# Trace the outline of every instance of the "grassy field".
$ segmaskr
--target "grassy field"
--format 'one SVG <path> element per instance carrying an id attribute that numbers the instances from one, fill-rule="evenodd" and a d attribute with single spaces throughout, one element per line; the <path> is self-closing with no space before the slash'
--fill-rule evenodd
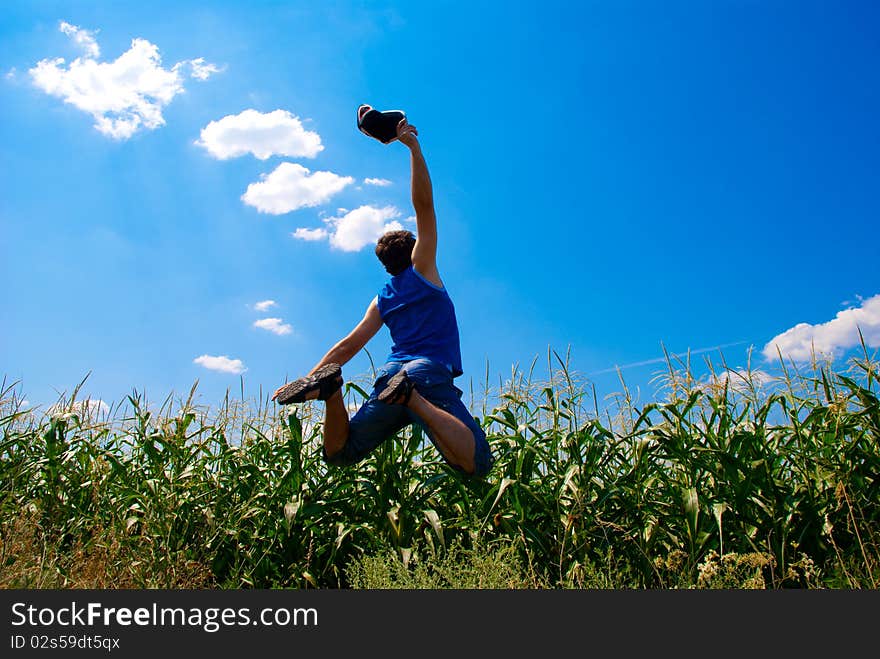
<path id="1" fill-rule="evenodd" d="M 791 365 L 772 381 L 762 373 L 715 370 L 717 375 L 697 382 L 687 365 L 670 359 L 652 403 L 635 401 L 621 378 L 620 393 L 602 399 L 554 353 L 548 355 L 549 380 L 539 382 L 519 368 L 495 391 L 485 386 L 474 411 L 485 428 L 498 462 L 485 481 L 464 480 L 441 462 L 433 446 L 417 431 L 403 433 L 355 468 L 329 467 L 321 461 L 320 407 L 309 404 L 283 409 L 259 400 L 228 399 L 208 410 L 194 405 L 195 395 L 154 406 L 135 393 L 107 415 L 71 394 L 46 415 L 23 408 L 15 383 L 3 385 L 0 403 L 0 587 L 138 588 L 337 587 L 410 588 L 877 588 L 880 577 L 880 415 L 877 361 L 866 353 L 836 369 L 824 362 L 798 372 Z M 356 406 L 368 382 L 345 384 L 348 401 Z"/>

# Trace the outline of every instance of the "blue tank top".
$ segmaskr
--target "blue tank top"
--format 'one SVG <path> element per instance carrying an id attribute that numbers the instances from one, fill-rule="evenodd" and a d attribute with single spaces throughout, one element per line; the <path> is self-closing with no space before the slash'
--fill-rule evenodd
<path id="1" fill-rule="evenodd" d="M 410 266 L 400 274 L 393 276 L 377 295 L 377 306 L 383 321 L 389 328 L 393 343 L 388 362 L 403 362 L 421 358 L 426 358 L 446 366 L 455 377 L 462 374 L 459 333 L 454 307 L 446 289 L 432 284 Z"/>

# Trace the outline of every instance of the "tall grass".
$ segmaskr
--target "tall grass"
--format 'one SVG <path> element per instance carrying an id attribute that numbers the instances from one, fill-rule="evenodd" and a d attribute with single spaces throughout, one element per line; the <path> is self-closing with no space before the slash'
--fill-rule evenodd
<path id="1" fill-rule="evenodd" d="M 818 361 L 801 372 L 788 365 L 774 382 L 751 368 L 741 372 L 708 363 L 714 375 L 698 381 L 688 363 L 670 357 L 655 400 L 642 405 L 621 380 L 621 391 L 601 401 L 592 386 L 573 372 L 568 359 L 550 352 L 546 382 L 516 368 L 497 391 L 485 390 L 479 417 L 498 461 L 486 480 L 467 480 L 448 468 L 418 429 L 404 431 L 356 467 L 332 468 L 321 461 L 321 407 L 309 404 L 282 410 L 264 400 L 227 399 L 214 411 L 194 405 L 195 386 L 188 397 L 154 407 L 136 392 L 108 415 L 77 399 L 77 389 L 48 415 L 24 409 L 14 384 L 2 386 L 0 405 L 0 585 L 7 587 L 340 587 L 425 582 L 426 574 L 443 574 L 444 584 L 452 584 L 450 557 L 468 557 L 461 574 L 471 574 L 475 553 L 492 546 L 496 556 L 516 555 L 517 572 L 489 582 L 549 587 L 799 587 L 876 588 L 880 579 L 880 411 L 877 362 L 866 353 L 839 370 Z M 365 396 L 366 385 L 347 383 L 346 397 L 353 406 Z M 415 582 L 402 576 L 422 569 Z M 426 561 L 437 560 L 434 572 L 425 569 Z"/>

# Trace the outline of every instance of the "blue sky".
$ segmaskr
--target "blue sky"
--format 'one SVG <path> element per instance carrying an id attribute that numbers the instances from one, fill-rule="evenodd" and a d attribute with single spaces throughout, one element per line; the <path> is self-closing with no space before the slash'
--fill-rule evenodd
<path id="1" fill-rule="evenodd" d="M 773 373 L 775 345 L 794 361 L 805 359 L 807 345 L 845 360 L 860 327 L 870 346 L 880 348 L 880 196 L 880 88 L 878 81 L 880 11 L 874 3 L 718 2 L 451 3 L 161 2 L 7 2 L 0 17 L 0 262 L 5 281 L 0 328 L 0 370 L 32 403 L 49 404 L 91 372 L 83 393 L 113 404 L 136 389 L 155 399 L 187 392 L 196 379 L 206 404 L 239 392 L 239 373 L 211 369 L 218 356 L 240 361 L 247 396 L 268 391 L 310 369 L 330 346 L 356 324 L 386 276 L 372 251 L 373 233 L 392 222 L 411 227 L 407 153 L 400 144 L 381 145 L 356 131 L 355 110 L 363 101 L 382 109 L 404 109 L 418 129 L 433 181 L 440 234 L 439 270 L 455 302 L 462 334 L 465 389 L 489 370 L 494 383 L 554 347 L 595 383 L 601 396 L 620 389 L 614 366 L 649 400 L 662 344 L 675 353 L 721 346 L 731 367 L 743 366 L 750 347 L 753 366 Z M 391 340 L 385 329 L 366 347 L 378 363 L 387 355 Z M 362 353 L 343 370 L 348 375 L 366 374 L 369 361 Z"/>

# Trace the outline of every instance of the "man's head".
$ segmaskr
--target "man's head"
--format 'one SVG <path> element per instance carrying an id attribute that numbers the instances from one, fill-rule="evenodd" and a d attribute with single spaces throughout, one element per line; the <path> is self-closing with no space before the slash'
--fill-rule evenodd
<path id="1" fill-rule="evenodd" d="M 411 256 L 416 239 L 412 232 L 405 230 L 388 231 L 378 240 L 375 253 L 384 266 L 387 272 L 393 276 L 401 273 L 412 264 Z"/>

